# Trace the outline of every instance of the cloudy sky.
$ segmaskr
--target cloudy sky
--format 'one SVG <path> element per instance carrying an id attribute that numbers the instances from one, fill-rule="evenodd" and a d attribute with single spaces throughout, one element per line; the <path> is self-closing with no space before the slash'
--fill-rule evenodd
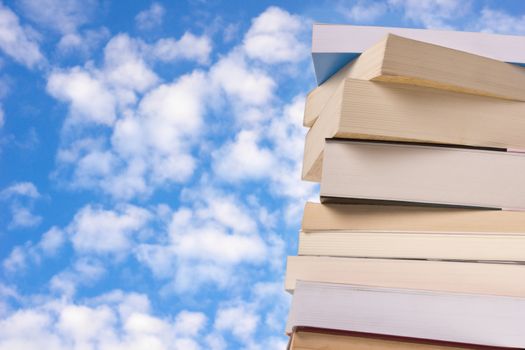
<path id="1" fill-rule="evenodd" d="M 441 28 L 525 35 L 525 0 L 473 1 L 455 0 L 301 1 L 236 1 L 200 0 L 176 1 L 21 0 L 0 3 L 0 349 L 285 349 L 284 325 L 290 298 L 283 290 L 284 256 L 296 253 L 298 228 L 304 201 L 318 197 L 318 186 L 300 181 L 304 130 L 301 123 L 305 94 L 316 85 L 309 50 L 312 22 L 368 24 L 426 28 Z"/>

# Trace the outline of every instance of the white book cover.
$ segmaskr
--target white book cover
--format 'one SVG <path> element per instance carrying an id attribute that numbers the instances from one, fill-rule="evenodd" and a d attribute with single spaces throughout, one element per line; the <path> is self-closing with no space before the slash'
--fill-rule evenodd
<path id="1" fill-rule="evenodd" d="M 525 298 L 469 294 L 435 292 L 416 290 L 383 288 L 353 285 L 320 283 L 297 281 L 286 330 L 290 334 L 294 327 L 301 326 L 370 333 L 483 345 L 521 348 L 525 347 Z"/>
<path id="2" fill-rule="evenodd" d="M 318 84 L 322 83 L 346 64 L 389 33 L 408 38 L 447 47 L 513 64 L 525 65 L 525 36 L 503 35 L 499 34 L 455 31 L 369 26 L 360 26 L 333 24 L 319 24 L 313 24 L 312 37 L 312 55 Z"/>

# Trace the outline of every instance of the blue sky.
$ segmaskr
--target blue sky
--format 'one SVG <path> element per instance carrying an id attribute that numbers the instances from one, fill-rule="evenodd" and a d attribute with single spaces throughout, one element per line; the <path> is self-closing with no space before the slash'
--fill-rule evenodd
<path id="1" fill-rule="evenodd" d="M 318 186 L 299 181 L 305 130 L 301 126 L 305 94 L 315 86 L 309 51 L 312 22 L 345 23 L 482 31 L 525 35 L 525 1 L 516 0 L 482 1 L 436 0 L 324 1 L 229 1 L 201 0 L 158 2 L 141 1 L 19 0 L 0 4 L 0 349 L 285 349 L 284 324 L 290 297 L 282 290 L 285 256 L 295 254 L 298 229 L 304 201 L 318 197 Z"/>

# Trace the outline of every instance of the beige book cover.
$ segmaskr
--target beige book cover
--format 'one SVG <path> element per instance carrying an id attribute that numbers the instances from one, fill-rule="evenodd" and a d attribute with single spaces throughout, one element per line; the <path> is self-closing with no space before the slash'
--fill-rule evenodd
<path id="1" fill-rule="evenodd" d="M 391 84 L 352 79 L 345 79 L 331 98 L 306 136 L 302 176 L 304 180 L 320 181 L 325 143 L 325 138 L 343 138 L 408 141 L 427 143 L 454 144 L 470 146 L 518 149 L 525 149 L 525 102 L 511 101 L 428 88 L 398 84 Z"/>
<path id="2" fill-rule="evenodd" d="M 289 256 L 287 260 L 285 287 L 290 292 L 294 291 L 298 280 L 306 281 L 347 284 L 355 284 L 393 288 L 403 288 L 452 292 L 465 292 L 520 297 L 525 297 L 525 265 L 519 264 L 501 264 L 491 263 L 393 259 L 324 257 L 304 256 Z"/>
<path id="3" fill-rule="evenodd" d="M 379 258 L 412 259 L 431 259 L 469 261 L 514 262 L 525 263 L 525 235 L 519 234 L 476 233 L 472 232 L 467 233 L 449 232 L 440 233 L 432 232 L 404 232 L 360 231 L 352 230 L 350 231 L 336 231 L 300 232 L 298 252 L 299 255 Z"/>
<path id="4" fill-rule="evenodd" d="M 477 209 L 424 207 L 418 206 L 370 205 L 346 204 L 326 204 L 306 202 L 301 227 L 303 232 L 328 231 L 346 231 L 350 230 L 363 231 L 406 232 L 432 232 L 436 233 L 445 232 L 472 233 L 516 234 L 521 235 L 525 234 L 525 212 Z"/>
<path id="5" fill-rule="evenodd" d="M 321 204 L 308 202 L 305 206 L 298 250 L 298 255 L 356 257 L 425 259 L 504 261 L 525 262 L 525 212 L 477 209 L 441 208 L 406 206 Z"/>
<path id="6" fill-rule="evenodd" d="M 470 53 L 390 34 L 388 34 L 380 41 L 366 50 L 357 58 L 342 68 L 340 72 L 335 75 L 308 94 L 306 102 L 304 118 L 304 126 L 312 126 L 321 111 L 327 104 L 330 98 L 344 79 L 350 78 L 399 83 L 432 87 L 442 89 L 522 101 L 525 101 L 525 69 L 515 65 Z"/>
<path id="7" fill-rule="evenodd" d="M 513 210 L 525 210 L 525 188 L 524 184 L 525 164 L 525 153 L 504 152 L 475 149 L 429 146 L 402 143 L 327 140 L 324 158 L 323 175 L 320 188 L 321 196 L 323 200 L 405 203 L 409 204 L 414 203 L 430 205 L 445 205 L 469 207 L 499 208 Z"/>

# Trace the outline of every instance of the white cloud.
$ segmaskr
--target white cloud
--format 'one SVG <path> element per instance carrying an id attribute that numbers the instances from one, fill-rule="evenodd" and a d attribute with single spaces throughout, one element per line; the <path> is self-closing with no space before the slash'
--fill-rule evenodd
<path id="1" fill-rule="evenodd" d="M 475 25 L 475 29 L 480 31 L 504 34 L 521 35 L 525 35 L 525 15 L 518 16 L 514 16 L 505 12 L 486 7 L 481 10 L 481 17 L 479 17 Z"/>
<path id="2" fill-rule="evenodd" d="M 56 254 L 58 250 L 62 247 L 65 242 L 64 232 L 57 227 L 53 227 L 43 234 L 41 239 L 38 244 L 38 246 L 41 250 L 44 255 L 50 256 Z"/>
<path id="3" fill-rule="evenodd" d="M 146 194 L 150 190 L 146 187 L 145 176 L 146 165 L 141 158 L 130 159 L 124 168 L 122 164 L 124 160 L 120 158 L 113 152 L 107 148 L 106 140 L 101 139 L 90 139 L 88 138 L 76 140 L 69 145 L 69 148 L 60 149 L 57 155 L 57 159 L 61 167 L 59 170 L 64 171 L 68 168 L 72 168 L 72 174 L 69 175 L 72 188 L 79 188 L 98 189 L 115 197 L 124 199 Z M 102 164 L 98 164 L 92 168 L 88 166 L 97 159 L 103 160 Z M 126 142 L 137 142 L 140 140 L 134 139 L 130 139 Z"/>
<path id="4" fill-rule="evenodd" d="M 111 39 L 107 44 L 104 50 L 104 77 L 110 85 L 116 88 L 122 88 L 134 91 L 142 92 L 156 84 L 159 79 L 146 63 L 143 58 L 143 52 L 145 45 L 142 41 L 131 38 L 125 34 L 119 34 Z"/>
<path id="5" fill-rule="evenodd" d="M 421 24 L 427 28 L 446 29 L 454 29 L 454 24 L 451 23 L 471 13 L 473 1 L 447 0 L 387 0 L 383 2 L 373 2 L 365 0 L 360 0 L 349 10 L 341 8 L 341 12 L 350 18 L 357 21 L 361 18 L 363 22 L 375 20 L 376 16 L 381 16 L 388 8 L 391 10 L 401 10 L 405 18 L 417 24 Z M 476 20 L 468 24 L 463 23 L 464 27 L 471 30 L 496 33 L 507 34 L 520 35 L 525 33 L 525 16 L 510 14 L 504 11 L 493 9 L 489 7 L 482 7 L 480 15 L 476 15 Z"/>
<path id="6" fill-rule="evenodd" d="M 305 30 L 306 26 L 303 19 L 277 7 L 272 6 L 252 21 L 252 25 L 249 30 L 245 35 L 243 48 L 248 57 L 267 63 L 297 62 L 308 57 L 308 50 L 304 38 L 300 37 L 305 34 Z"/>
<path id="7" fill-rule="evenodd" d="M 12 308 L 11 302 L 16 302 L 20 300 L 20 296 L 15 287 L 10 286 L 0 283 L 0 319 L 5 315 L 9 313 Z"/>
<path id="8" fill-rule="evenodd" d="M 35 349 L 50 348 L 60 350 L 65 348 L 56 334 L 52 334 L 49 330 L 53 324 L 53 317 L 47 313 L 39 310 L 20 310 L 15 312 L 4 319 L 0 320 L 0 349 L 4 350 L 15 349 Z M 30 338 L 27 334 L 31 334 Z"/>
<path id="9" fill-rule="evenodd" d="M 276 85 L 275 81 L 267 74 L 263 71 L 257 68 L 248 66 L 245 59 L 239 52 L 234 51 L 227 56 L 219 60 L 210 70 L 210 75 L 211 81 L 223 90 L 226 94 L 229 100 L 233 102 L 234 106 L 238 105 L 244 108 L 246 106 L 262 106 L 268 104 L 274 96 L 273 95 Z"/>
<path id="10" fill-rule="evenodd" d="M 235 141 L 227 143 L 213 153 L 213 170 L 218 177 L 228 182 L 233 182 L 257 180 L 266 180 L 270 182 L 270 188 L 273 194 L 291 199 L 289 214 L 290 218 L 299 214 L 305 201 L 314 197 L 318 189 L 315 184 L 301 181 L 301 172 L 304 144 L 304 139 L 306 131 L 302 126 L 302 115 L 304 107 L 304 96 L 297 96 L 289 103 L 269 117 L 265 124 L 259 124 L 256 129 L 250 131 L 242 130 L 237 134 Z"/>
<path id="11" fill-rule="evenodd" d="M 13 272 L 19 270 L 25 269 L 27 265 L 27 256 L 25 251 L 23 247 L 19 246 L 14 248 L 9 255 L 3 262 L 3 266 L 5 270 L 9 272 Z"/>
<path id="12" fill-rule="evenodd" d="M 224 336 L 229 333 L 242 343 L 244 349 L 256 350 L 271 349 L 285 349 L 287 342 L 287 338 L 268 335 L 262 339 L 258 337 L 261 329 L 270 330 L 273 334 L 283 332 L 291 298 L 287 293 L 283 293 L 282 281 L 272 281 L 270 282 L 259 282 L 251 287 L 249 293 L 243 298 L 223 301 L 217 309 L 213 326 L 214 330 L 208 337 L 208 344 L 213 349 L 225 349 Z"/>
<path id="13" fill-rule="evenodd" d="M 259 310 L 264 308 L 264 319 L 262 320 L 267 328 L 277 331 L 282 330 L 284 324 L 287 316 L 291 300 L 289 293 L 283 293 L 283 282 L 279 280 L 275 282 L 259 282 L 254 285 L 252 289 L 252 298 L 257 305 Z"/>
<path id="14" fill-rule="evenodd" d="M 48 79 L 47 90 L 52 96 L 69 104 L 69 116 L 65 123 L 64 134 L 65 141 L 57 156 L 60 174 L 73 177 L 70 181 L 73 188 L 98 189 L 115 197 L 127 199 L 137 196 L 149 196 L 157 186 L 186 181 L 192 174 L 196 165 L 191 149 L 201 131 L 202 120 L 206 107 L 203 101 L 209 92 L 205 74 L 197 71 L 181 76 L 173 82 L 160 84 L 158 78 L 146 61 L 149 46 L 139 39 L 133 39 L 123 33 L 112 38 L 105 47 L 103 65 L 98 69 L 89 64 L 84 67 L 75 67 L 68 70 L 53 72 Z M 107 132 L 97 139 L 81 136 L 90 134 L 93 125 L 108 126 Z"/>
<path id="15" fill-rule="evenodd" d="M 85 289 L 87 294 L 105 285 L 108 263 L 120 264 L 118 257 L 135 258 L 145 266 L 116 265 L 127 285 L 147 282 L 133 275 L 147 266 L 157 280 L 146 289 L 151 293 L 207 293 L 220 289 L 233 298 L 246 293 L 245 285 L 253 286 L 253 268 L 258 269 L 257 280 L 281 275 L 285 248 L 283 239 L 274 230 L 290 202 L 302 201 L 311 191 L 300 186 L 298 167 L 304 134 L 300 123 L 303 101 L 297 98 L 289 105 L 275 93 L 287 83 L 289 67 L 303 65 L 302 59 L 280 41 L 279 33 L 285 32 L 284 40 L 288 43 L 300 42 L 304 28 L 301 20 L 296 29 L 294 16 L 274 8 L 254 22 L 246 41 L 212 62 L 212 66 L 181 75 L 173 80 L 165 81 L 155 73 L 155 62 L 161 59 L 151 49 L 165 45 L 163 59 L 187 59 L 205 63 L 212 52 L 208 37 L 185 34 L 179 40 L 165 39 L 150 43 L 121 34 L 111 39 L 100 61 L 89 62 L 82 66 L 50 72 L 47 91 L 69 109 L 68 122 L 75 127 L 63 129 L 57 161 L 66 181 L 74 187 L 100 191 L 113 197 L 109 201 L 140 203 L 157 188 L 165 192 L 154 201 L 174 193 L 178 208 L 158 210 L 160 219 L 154 209 L 122 205 L 110 209 L 90 204 L 79 210 L 68 226 L 49 230 L 42 239 L 25 250 L 25 265 L 45 256 L 51 256 L 70 241 L 74 250 L 69 266 L 54 276 L 48 286 L 57 298 L 44 305 L 27 307 L 49 320 L 33 328 L 34 339 L 25 339 L 27 348 L 44 348 L 48 345 L 56 348 L 131 349 L 191 349 L 227 346 L 221 333 L 238 338 L 249 349 L 270 349 L 284 345 L 281 338 L 267 337 L 255 340 L 260 330 L 278 326 L 281 304 L 274 285 L 260 285 L 252 298 L 271 301 L 244 303 L 234 299 L 222 304 L 213 321 L 200 312 L 188 310 L 167 318 L 153 315 L 146 297 L 134 296 L 125 302 L 125 292 L 114 293 L 92 300 L 73 302 L 76 292 Z M 220 148 L 225 159 L 232 153 L 231 166 L 239 168 L 244 179 L 264 180 L 265 186 L 242 198 L 235 196 L 231 183 L 225 184 L 213 173 L 207 173 L 207 161 L 215 162 L 210 169 L 219 169 L 210 153 Z M 107 94 L 106 106 L 98 111 L 78 89 L 68 89 L 79 75 L 90 88 L 92 103 L 99 106 L 97 93 Z M 276 51 L 276 56 L 270 59 L 252 46 L 248 55 L 248 42 L 265 43 Z M 21 336 L 4 336 L 0 326 L 0 349 L 21 340 Z M 0 313 L 2 325 L 9 324 L 13 312 Z M 284 65 L 276 72 L 271 64 L 279 62 L 301 62 L 296 65 Z M 283 204 L 267 203 L 266 189 Z M 237 135 L 221 149 L 222 135 Z M 73 48 L 82 32 L 69 32 Z M 50 296 L 38 295 L 30 301 L 36 303 L 49 300 Z M 169 187 L 173 184 L 182 187 L 180 197 Z M 233 323 L 238 314 L 247 321 L 242 325 Z M 276 30 L 263 26 L 264 22 L 276 25 Z M 215 306 L 207 304 L 201 307 L 211 311 Z M 278 21 L 292 18 L 291 24 Z M 53 85 L 52 77 L 61 79 Z M 228 108 L 218 110 L 220 103 Z M 275 175 L 267 175 L 273 167 Z M 77 123 L 79 118 L 89 123 Z M 93 318 L 93 324 L 83 325 Z"/>
<path id="16" fill-rule="evenodd" d="M 98 259 L 83 257 L 75 260 L 71 265 L 71 266 L 54 275 L 49 282 L 49 286 L 51 290 L 59 294 L 62 298 L 70 299 L 74 296 L 78 288 L 84 286 L 89 286 L 100 280 L 106 273 L 106 267 Z"/>
<path id="17" fill-rule="evenodd" d="M 0 300 L 3 301 L 7 300 L 7 299 L 11 298 L 14 300 L 20 300 L 21 298 L 15 287 L 5 285 L 5 284 L 0 283 Z M 5 311 L 7 310 L 3 310 L 1 311 Z"/>
<path id="18" fill-rule="evenodd" d="M 214 324 L 214 328 L 221 331 L 228 330 L 237 338 L 245 341 L 251 338 L 257 327 L 259 322 L 259 317 L 247 304 L 239 304 L 239 305 L 221 308 L 217 312 Z"/>
<path id="19" fill-rule="evenodd" d="M 225 26 L 222 30 L 223 30 L 223 34 L 222 38 L 225 43 L 229 43 L 231 42 L 239 36 L 240 28 L 240 23 L 238 22 L 236 23 L 230 23 Z"/>
<path id="20" fill-rule="evenodd" d="M 112 125 L 116 118 L 115 114 L 116 102 L 114 97 L 106 86 L 87 72 L 77 67 L 64 71 L 55 71 L 49 76 L 47 84 L 47 91 L 54 97 L 62 101 L 70 103 L 71 108 L 70 110 L 71 116 L 75 121 L 82 122 L 91 122 L 97 124 L 108 125 Z"/>
<path id="21" fill-rule="evenodd" d="M 41 0 L 37 1 L 29 0 L 20 0 L 19 4 L 26 17 L 44 28 L 49 29 L 62 35 L 56 46 L 61 55 L 79 55 L 82 57 L 86 57 L 104 40 L 109 36 L 109 32 L 106 28 L 81 30 L 82 26 L 89 23 L 96 16 L 99 5 L 99 0 Z"/>
<path id="22" fill-rule="evenodd" d="M 260 179 L 269 178 L 276 167 L 277 162 L 272 151 L 267 148 L 259 146 L 260 137 L 256 132 L 252 131 L 243 130 L 238 133 L 234 142 L 226 144 L 213 154 L 215 172 L 222 178 L 228 181 L 236 182 L 245 179 Z"/>
<path id="23" fill-rule="evenodd" d="M 207 319 L 206 315 L 200 312 L 191 312 L 186 310 L 180 312 L 175 319 L 174 328 L 176 333 L 185 335 L 194 336 L 198 335 L 204 328 L 205 324 L 206 326 Z"/>
<path id="24" fill-rule="evenodd" d="M 186 33 L 180 40 L 162 39 L 152 46 L 124 35 L 115 36 L 106 46 L 104 64 L 98 69 L 91 66 L 73 68 L 65 80 L 63 84 L 53 84 L 53 78 L 48 81 L 48 91 L 56 97 L 70 103 L 70 113 L 73 117 L 84 110 L 85 119 L 101 123 L 110 127 L 110 144 L 101 138 L 94 149 L 77 136 L 72 143 L 62 148 L 58 158 L 63 160 L 67 154 L 69 159 L 61 165 L 74 167 L 72 187 L 99 189 L 117 198 L 129 199 L 138 196 L 149 196 L 157 186 L 184 182 L 192 175 L 197 165 L 191 151 L 200 132 L 204 115 L 210 108 L 217 111 L 226 105 L 232 111 L 238 124 L 256 124 L 269 120 L 274 112 L 276 82 L 262 66 L 253 65 L 248 61 L 243 46 L 237 47 L 214 64 L 207 73 L 196 71 L 182 76 L 177 81 L 156 86 L 158 80 L 145 61 L 150 47 L 165 47 L 165 59 L 186 53 L 195 59 L 204 61 L 210 53 L 209 39 Z M 256 178 L 274 164 L 270 150 L 258 143 L 250 140 L 244 133 L 259 133 L 256 128 L 246 128 L 238 134 L 237 140 L 229 145 L 238 157 L 229 163 L 248 173 L 239 178 L 252 176 Z M 252 23 L 251 35 L 270 35 L 265 32 L 266 24 L 274 24 L 291 38 L 295 38 L 303 26 L 297 18 L 273 6 Z M 97 100 L 104 102 L 87 105 L 84 101 L 97 99 L 74 95 L 75 89 L 66 89 L 76 78 L 73 72 L 81 76 L 92 89 L 86 89 L 94 95 L 100 94 L 105 97 Z M 247 159 L 253 161 L 253 167 L 243 167 L 240 163 Z M 107 113 L 94 113 L 93 109 L 99 109 Z M 242 145 L 248 146 L 247 153 Z"/>
<path id="25" fill-rule="evenodd" d="M 105 190 L 116 197 L 127 198 L 140 194 L 148 194 L 150 189 L 165 184 L 180 182 L 187 180 L 193 173 L 195 166 L 195 160 L 191 154 L 191 147 L 196 140 L 201 131 L 203 108 L 202 100 L 206 91 L 205 79 L 202 74 L 197 72 L 190 75 L 183 76 L 176 82 L 158 86 L 143 97 L 137 109 L 137 114 L 124 117 L 117 122 L 113 131 L 111 142 L 112 149 L 99 154 L 106 154 L 108 162 L 98 162 L 107 165 L 100 174 L 90 174 L 89 167 L 81 168 L 77 166 L 78 178 L 100 179 L 97 183 Z M 116 170 L 113 164 L 115 159 L 126 165 L 122 170 Z"/>
<path id="26" fill-rule="evenodd" d="M 92 178 L 102 177 L 111 175 L 116 161 L 112 153 L 107 151 L 93 150 L 80 159 L 78 161 L 76 172 L 81 182 L 85 181 L 88 182 Z"/>
<path id="27" fill-rule="evenodd" d="M 97 339 L 103 339 L 112 335 L 110 330 L 114 327 L 115 321 L 115 315 L 109 308 L 105 307 L 92 308 L 84 306 L 71 305 L 67 305 L 60 311 L 57 327 L 59 331 L 72 339 L 76 347 L 80 348 L 87 347 L 89 343 L 96 343 Z"/>
<path id="28" fill-rule="evenodd" d="M 194 259 L 202 261 L 215 261 L 228 264 L 237 264 L 241 262 L 261 262 L 267 255 L 265 242 L 257 235 L 232 235 L 218 229 L 207 227 L 201 227 L 194 231 L 190 230 L 179 235 L 174 233 L 173 238 L 174 249 L 177 253 L 178 257 L 189 260 Z"/>
<path id="29" fill-rule="evenodd" d="M 470 10 L 471 6 L 471 1 L 455 0 L 387 0 L 388 5 L 394 7 L 392 8 L 402 10 L 405 18 L 415 23 L 420 24 L 427 28 L 438 29 L 455 29 L 449 22 L 456 19 L 460 18 Z"/>
<path id="30" fill-rule="evenodd" d="M 73 265 L 73 269 L 77 278 L 81 278 L 85 281 L 86 280 L 98 280 L 101 276 L 105 274 L 106 270 L 105 266 L 101 262 L 97 260 L 83 257 L 83 258 L 77 259 Z"/>
<path id="31" fill-rule="evenodd" d="M 32 212 L 29 208 L 15 204 L 11 206 L 11 211 L 12 217 L 10 222 L 8 226 L 9 229 L 22 228 L 30 228 L 38 226 L 42 222 L 42 217 L 34 214 Z"/>
<path id="32" fill-rule="evenodd" d="M 210 189 L 205 189 L 205 192 L 210 196 L 206 201 L 205 206 L 199 206 L 194 215 L 200 220 L 211 220 L 236 233 L 243 233 L 247 234 L 256 232 L 257 228 L 257 224 L 253 217 L 253 214 L 233 197 L 222 195 Z M 179 227 L 183 227 L 191 220 L 192 214 L 189 209 L 183 208 L 173 214 L 170 228 L 177 231 Z"/>
<path id="33" fill-rule="evenodd" d="M 121 290 L 114 290 L 112 291 L 94 298 L 91 303 L 98 304 L 105 304 L 117 310 L 121 319 L 126 319 L 134 313 L 147 314 L 151 314 L 151 306 L 149 298 L 143 294 L 132 292 L 124 292 Z"/>
<path id="34" fill-rule="evenodd" d="M 32 68 L 45 61 L 45 59 L 41 52 L 37 41 L 32 35 L 31 31 L 23 27 L 22 27 L 16 14 L 7 7 L 0 3 L 0 48 L 4 53 L 12 58 L 16 61 L 30 68 Z"/>
<path id="35" fill-rule="evenodd" d="M 71 238 L 74 248 L 80 252 L 91 253 L 96 253 L 126 254 L 130 248 L 133 235 L 143 228 L 151 217 L 150 213 L 144 209 L 130 205 L 123 206 L 116 211 L 110 210 L 106 210 L 88 205 L 79 210 L 67 230 L 73 237 Z"/>
<path id="36" fill-rule="evenodd" d="M 182 208 L 175 212 L 169 227 L 171 242 L 179 257 L 186 259 L 194 259 L 213 262 L 219 264 L 236 264 L 242 262 L 263 262 L 267 255 L 267 246 L 258 233 L 256 223 L 249 216 L 249 210 L 232 197 L 225 197 L 207 190 L 207 199 L 193 211 L 188 208 Z M 239 223 L 237 227 L 237 218 Z"/>
<path id="37" fill-rule="evenodd" d="M 205 339 L 207 348 L 211 350 L 223 350 L 227 349 L 227 345 L 225 340 L 223 336 L 218 332 L 214 332 L 216 333 L 209 334 Z"/>
<path id="38" fill-rule="evenodd" d="M 212 50 L 212 44 L 210 38 L 207 36 L 196 36 L 189 32 L 185 32 L 183 36 L 178 40 L 170 38 L 159 39 L 153 46 L 153 54 L 156 59 L 160 61 L 169 62 L 181 59 L 193 60 L 201 64 L 205 64 L 209 62 L 209 57 Z"/>
<path id="39" fill-rule="evenodd" d="M 9 206 L 9 210 L 11 214 L 11 219 L 7 227 L 8 229 L 29 228 L 38 226 L 42 222 L 42 217 L 37 215 L 32 212 L 35 200 L 39 198 L 40 194 L 34 184 L 29 182 L 18 182 L 0 191 L 0 200 L 6 201 L 10 201 Z"/>
<path id="40" fill-rule="evenodd" d="M 266 136 L 275 148 L 274 153 L 280 157 L 294 162 L 296 164 L 302 163 L 304 147 L 304 139 L 306 135 L 306 129 L 302 127 L 302 123 L 304 108 L 304 95 L 298 95 L 291 99 L 289 103 L 283 106 L 278 117 L 270 118 L 270 125 L 264 129 Z"/>
<path id="41" fill-rule="evenodd" d="M 157 278 L 165 279 L 171 277 L 177 271 L 182 267 L 177 267 L 176 260 L 176 256 L 177 252 L 170 246 L 158 244 L 141 244 L 136 248 L 135 253 L 138 260 L 150 269 Z"/>
<path id="42" fill-rule="evenodd" d="M 62 36 L 57 45 L 58 51 L 63 55 L 80 55 L 86 57 L 88 57 L 92 51 L 99 47 L 100 44 L 108 39 L 110 35 L 109 31 L 105 26 L 98 29 L 90 29 L 66 34 Z"/>
<path id="43" fill-rule="evenodd" d="M 14 247 L 8 257 L 3 261 L 3 265 L 6 270 L 11 273 L 15 272 L 19 273 L 26 269 L 29 263 L 39 263 L 43 256 L 47 256 L 47 257 L 55 255 L 63 245 L 65 241 L 64 232 L 56 227 L 53 227 L 43 234 L 41 239 L 38 243 L 27 242 L 23 245 Z"/>
<path id="44" fill-rule="evenodd" d="M 19 310 L 0 317 L 0 349 L 51 349 L 55 350 L 78 349 L 147 350 L 184 350 L 201 349 L 202 328 L 188 332 L 180 331 L 195 325 L 195 317 L 207 322 L 205 316 L 199 313 L 183 310 L 175 316 L 175 321 L 153 315 L 149 309 L 148 297 L 141 294 L 115 291 L 110 293 L 84 301 L 80 303 L 62 299 L 40 299 L 35 303 L 28 303 Z"/>
<path id="45" fill-rule="evenodd" d="M 141 244 L 136 252 L 138 259 L 152 270 L 159 279 L 173 279 L 168 289 L 178 292 L 196 291 L 200 285 L 211 284 L 223 288 L 231 284 L 238 277 L 234 272 L 239 264 L 259 265 L 268 262 L 272 266 L 272 261 L 277 260 L 282 256 L 284 249 L 282 240 L 272 233 L 267 233 L 265 238 L 259 231 L 256 223 L 252 218 L 260 208 L 247 207 L 236 199 L 217 192 L 209 188 L 204 188 L 193 193 L 199 197 L 187 198 L 193 202 L 192 207 L 183 207 L 174 212 L 169 227 L 168 241 L 159 239 L 159 244 Z"/>
<path id="46" fill-rule="evenodd" d="M 136 102 L 136 93 L 145 91 L 157 83 L 159 79 L 146 63 L 143 57 L 146 46 L 142 41 L 131 38 L 125 34 L 119 34 L 111 39 L 107 44 L 104 50 L 104 66 L 100 69 L 96 69 L 89 65 L 84 68 L 76 67 L 66 70 L 59 70 L 52 72 L 48 78 L 47 87 L 48 94 L 62 101 L 70 104 L 70 122 L 89 122 L 111 126 L 117 117 L 118 108 L 127 108 L 127 106 Z"/>
<path id="47" fill-rule="evenodd" d="M 134 313 L 129 316 L 124 326 L 126 330 L 133 333 L 154 334 L 159 334 L 164 333 L 169 330 L 169 325 L 162 321 L 151 316 L 143 314 L 138 313 Z"/>
<path id="48" fill-rule="evenodd" d="M 24 13 L 33 21 L 58 32 L 64 34 L 72 33 L 76 31 L 78 27 L 89 22 L 99 4 L 97 0 L 41 0 L 37 1 L 27 0 L 20 0 Z"/>
<path id="49" fill-rule="evenodd" d="M 270 338 L 267 338 L 265 344 L 264 342 L 263 348 L 269 350 L 279 350 L 286 349 L 288 344 L 288 340 L 286 339 L 281 338 L 277 337 L 269 337 Z"/>
<path id="50" fill-rule="evenodd" d="M 170 151 L 183 148 L 183 137 L 193 136 L 197 134 L 202 124 L 202 115 L 204 111 L 202 100 L 206 93 L 206 83 L 205 78 L 200 72 L 181 76 L 177 81 L 171 84 L 164 84 L 159 86 L 146 95 L 141 101 L 138 110 L 139 115 L 148 121 L 147 125 L 144 125 L 148 133 L 149 144 L 156 149 L 164 153 L 169 153 Z"/>
<path id="51" fill-rule="evenodd" d="M 14 196 L 22 196 L 32 198 L 37 198 L 41 196 L 34 184 L 30 182 L 18 182 L 6 188 L 0 192 L 0 197 L 6 198 Z"/>
<path id="52" fill-rule="evenodd" d="M 160 4 L 154 1 L 148 9 L 144 10 L 137 14 L 135 18 L 135 22 L 138 28 L 142 30 L 149 30 L 161 26 L 165 12 L 165 8 Z"/>
<path id="53" fill-rule="evenodd" d="M 373 22 L 385 14 L 388 9 L 387 4 L 382 2 L 365 0 L 359 0 L 349 8 L 341 4 L 341 5 L 338 9 L 346 18 L 354 22 L 359 23 L 367 23 Z"/>
<path id="54" fill-rule="evenodd" d="M 200 133 L 203 119 L 204 107 L 202 102 L 206 92 L 206 86 L 205 79 L 202 73 L 196 72 L 182 77 L 170 84 L 163 84 L 157 87 L 144 96 L 137 109 L 137 116 L 129 116 L 119 121 L 113 133 L 112 142 L 115 152 L 129 164 L 133 165 L 132 161 L 138 161 L 144 164 L 144 172 L 148 170 L 148 181 L 153 187 L 172 182 L 183 182 L 191 176 L 195 167 L 195 160 L 191 154 L 191 147 Z"/>

